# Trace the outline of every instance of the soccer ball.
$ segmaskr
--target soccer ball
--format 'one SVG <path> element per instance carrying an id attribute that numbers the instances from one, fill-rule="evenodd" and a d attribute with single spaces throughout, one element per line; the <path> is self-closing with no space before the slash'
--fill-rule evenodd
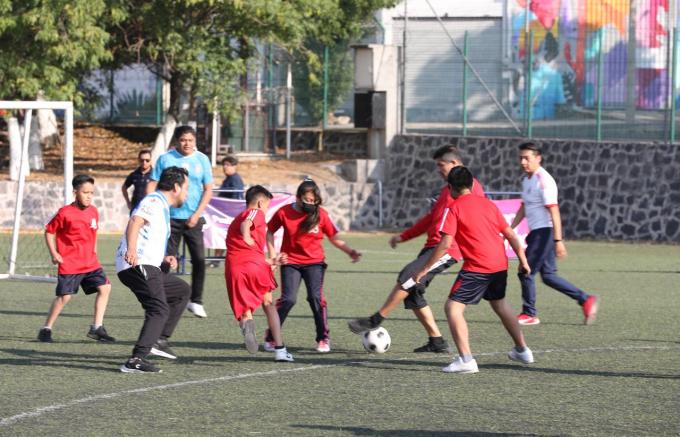
<path id="1" fill-rule="evenodd" d="M 368 352 L 375 353 L 384 353 L 390 348 L 391 342 L 391 338 L 387 330 L 383 326 L 370 331 L 364 332 L 362 336 L 362 342 L 364 347 Z"/>

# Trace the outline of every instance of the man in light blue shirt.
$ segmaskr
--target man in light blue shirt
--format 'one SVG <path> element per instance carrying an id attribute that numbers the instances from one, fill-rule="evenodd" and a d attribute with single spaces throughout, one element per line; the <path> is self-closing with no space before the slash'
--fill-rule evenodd
<path id="1" fill-rule="evenodd" d="M 198 317 L 205 318 L 207 314 L 203 306 L 202 299 L 205 277 L 205 249 L 203 239 L 203 227 L 205 220 L 202 215 L 212 196 L 212 186 L 213 178 L 211 165 L 207 156 L 196 149 L 196 132 L 191 126 L 179 126 L 175 129 L 173 140 L 176 144 L 176 148 L 160 156 L 154 166 L 150 181 L 147 185 L 147 194 L 155 191 L 162 172 L 167 168 L 174 166 L 186 169 L 189 174 L 189 192 L 186 200 L 181 207 L 170 209 L 171 227 L 171 236 L 168 242 L 167 255 L 177 256 L 182 237 L 188 247 L 191 258 L 192 270 L 192 294 L 187 309 Z"/>

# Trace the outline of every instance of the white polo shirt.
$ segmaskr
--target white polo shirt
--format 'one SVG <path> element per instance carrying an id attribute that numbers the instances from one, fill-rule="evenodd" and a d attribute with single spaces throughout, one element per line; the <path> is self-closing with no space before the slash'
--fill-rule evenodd
<path id="1" fill-rule="evenodd" d="M 170 236 L 170 212 L 169 205 L 166 199 L 160 192 L 157 191 L 146 196 L 133 211 L 131 216 L 138 216 L 145 220 L 145 223 L 139 231 L 137 243 L 137 254 L 138 264 L 153 265 L 159 268 L 165 256 L 167 243 Z M 119 272 L 132 266 L 125 261 L 124 257 L 127 250 L 127 238 L 125 233 L 121 239 L 116 254 L 116 271 Z"/>
<path id="2" fill-rule="evenodd" d="M 524 206 L 525 215 L 527 219 L 530 230 L 549 227 L 553 227 L 551 216 L 547 207 L 551 206 L 558 205 L 558 191 L 556 183 L 552 176 L 543 168 L 541 166 L 531 177 L 525 176 L 522 181 L 522 198 Z"/>

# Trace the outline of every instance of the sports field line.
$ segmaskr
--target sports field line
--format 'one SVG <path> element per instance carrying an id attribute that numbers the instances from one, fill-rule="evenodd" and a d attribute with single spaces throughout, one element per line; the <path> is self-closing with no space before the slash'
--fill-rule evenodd
<path id="1" fill-rule="evenodd" d="M 192 385 L 199 385 L 214 382 L 228 381 L 287 373 L 298 372 L 349 365 L 360 365 L 372 363 L 365 361 L 349 361 L 345 364 L 312 365 L 288 369 L 283 369 L 226 376 L 196 380 L 192 380 L 168 384 L 126 390 L 118 392 L 96 395 L 74 400 L 64 403 L 41 407 L 31 411 L 0 419 L 0 427 L 11 425 L 24 419 L 38 417 L 46 413 L 64 409 L 76 405 L 104 399 L 111 399 L 130 394 L 136 394 L 182 387 Z M 665 350 L 680 349 L 680 346 L 618 346 L 614 347 L 597 347 L 562 349 L 533 350 L 534 354 L 563 353 L 576 353 L 605 352 L 635 350 Z M 495 351 L 497 352 L 475 353 L 475 357 L 506 355 L 508 351 Z M 412 356 L 392 359 L 396 361 L 412 359 Z"/>

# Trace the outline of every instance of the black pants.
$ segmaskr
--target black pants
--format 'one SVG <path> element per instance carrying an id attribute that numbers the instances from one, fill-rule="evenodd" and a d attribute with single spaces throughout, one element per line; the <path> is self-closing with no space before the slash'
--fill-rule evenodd
<path id="1" fill-rule="evenodd" d="M 124 285 L 131 289 L 145 310 L 145 316 L 143 325 L 133 351 L 133 356 L 142 358 L 148 355 L 152 346 L 160 339 L 167 339 L 172 335 L 184 311 L 191 292 L 189 285 L 175 275 L 162 272 L 158 267 L 147 265 L 142 265 L 126 269 L 118 273 L 118 277 Z"/>
<path id="2" fill-rule="evenodd" d="M 307 299 L 313 314 L 316 330 L 316 342 L 329 338 L 329 330 L 327 318 L 327 307 L 323 291 L 323 284 L 325 272 L 327 265 L 324 263 L 301 265 L 285 265 L 281 267 L 281 282 L 282 294 L 276 303 L 278 313 L 282 326 L 290 311 L 295 304 L 297 299 L 297 294 L 301 281 L 304 280 L 307 291 Z"/>
<path id="3" fill-rule="evenodd" d="M 204 218 L 200 218 L 196 226 L 189 228 L 185 225 L 187 220 L 171 219 L 171 235 L 168 243 L 167 254 L 177 257 L 179 252 L 180 243 L 183 237 L 188 248 L 191 259 L 192 270 L 191 275 L 192 279 L 191 290 L 191 302 L 202 304 L 202 298 L 206 272 L 205 261 L 205 250 L 203 238 L 203 225 L 206 223 Z"/>

